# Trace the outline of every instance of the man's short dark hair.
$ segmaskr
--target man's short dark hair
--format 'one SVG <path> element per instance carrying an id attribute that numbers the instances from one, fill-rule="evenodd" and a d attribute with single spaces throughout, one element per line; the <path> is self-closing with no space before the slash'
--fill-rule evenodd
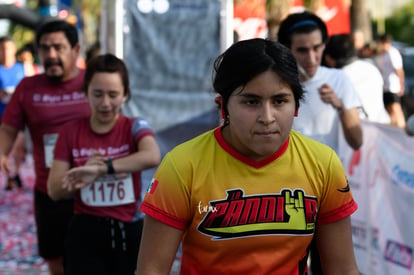
<path id="1" fill-rule="evenodd" d="M 354 46 L 354 42 L 351 35 L 347 34 L 336 34 L 329 37 L 326 44 L 324 52 L 325 55 L 328 55 L 336 61 L 336 68 L 341 68 L 346 65 L 353 61 L 357 57 L 357 53 Z"/>
<path id="2" fill-rule="evenodd" d="M 379 41 L 384 43 L 385 42 L 391 42 L 392 40 L 392 36 L 390 34 L 384 33 L 386 34 L 381 34 L 378 38 Z"/>
<path id="3" fill-rule="evenodd" d="M 52 19 L 54 20 L 49 20 L 42 24 L 36 31 L 36 44 L 39 45 L 40 40 L 42 36 L 42 35 L 57 32 L 63 32 L 68 40 L 72 48 L 76 45 L 78 44 L 78 35 L 77 31 L 75 27 L 69 23 L 63 20 Z"/>
<path id="4" fill-rule="evenodd" d="M 328 36 L 327 29 L 326 25 L 322 19 L 313 13 L 307 11 L 299 13 L 294 13 L 289 15 L 281 22 L 278 33 L 278 41 L 282 44 L 289 48 L 291 47 L 291 38 L 293 34 L 306 34 L 314 31 L 315 30 L 320 30 L 322 34 L 322 42 L 326 42 Z"/>

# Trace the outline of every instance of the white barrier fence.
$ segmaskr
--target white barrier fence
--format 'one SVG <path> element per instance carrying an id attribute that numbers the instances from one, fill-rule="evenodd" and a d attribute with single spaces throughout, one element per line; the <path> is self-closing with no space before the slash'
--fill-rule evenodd
<path id="1" fill-rule="evenodd" d="M 345 140 L 340 141 L 341 146 L 338 153 L 348 173 L 348 179 L 355 199 L 359 206 L 358 211 L 351 217 L 352 222 L 354 249 L 361 274 L 370 274 L 403 275 L 414 274 L 414 154 L 414 137 L 408 137 L 402 129 L 362 121 L 364 141 L 359 151 L 354 151 L 345 145 Z"/>

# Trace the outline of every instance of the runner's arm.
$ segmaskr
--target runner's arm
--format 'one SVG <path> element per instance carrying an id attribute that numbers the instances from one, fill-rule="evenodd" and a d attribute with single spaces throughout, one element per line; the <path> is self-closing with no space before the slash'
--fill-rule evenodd
<path id="1" fill-rule="evenodd" d="M 116 173 L 129 172 L 136 172 L 155 167 L 159 164 L 161 156 L 160 149 L 153 135 L 147 135 L 140 139 L 137 145 L 138 151 L 128 156 L 122 158 L 114 159 L 113 162 L 113 166 Z"/>
<path id="2" fill-rule="evenodd" d="M 17 137 L 18 131 L 19 130 L 15 128 L 10 126 L 3 123 L 0 127 L 0 170 L 4 170 L 8 172 L 9 170 L 8 159 L 8 155 L 10 152 Z"/>
<path id="3" fill-rule="evenodd" d="M 398 76 L 400 83 L 400 87 L 401 87 L 399 92 L 398 95 L 399 97 L 400 95 L 400 97 L 404 95 L 405 89 L 405 73 L 403 68 L 400 68 L 396 69 L 396 72 Z"/>
<path id="4" fill-rule="evenodd" d="M 316 239 L 322 267 L 324 274 L 329 274 L 356 275 L 360 274 L 357 267 L 354 254 L 353 247 L 350 217 L 347 217 L 338 221 L 324 225 L 318 226 L 316 232 Z"/>
<path id="5" fill-rule="evenodd" d="M 137 270 L 137 274 L 142 275 L 155 275 L 162 274 L 169 275 L 172 265 L 184 231 L 180 230 L 167 225 L 146 215 L 144 219 L 144 225 L 138 259 Z"/>
<path id="6" fill-rule="evenodd" d="M 65 175 L 65 174 L 70 168 L 70 164 L 67 162 L 54 159 L 56 160 L 53 160 L 52 166 L 49 173 L 47 184 L 48 194 L 50 198 L 56 201 L 62 199 L 71 195 L 76 190 L 68 190 L 67 188 L 63 188 L 63 179 Z"/>
<path id="7" fill-rule="evenodd" d="M 157 143 L 152 135 L 148 135 L 141 139 L 137 145 L 138 151 L 122 158 L 113 159 L 112 161 L 113 172 L 118 173 L 131 173 L 154 167 L 159 164 L 160 158 L 160 150 Z M 108 174 L 108 170 L 109 168 L 106 161 L 108 157 L 98 154 L 93 154 L 85 165 L 73 168 L 66 172 L 63 179 L 63 188 L 71 190 L 72 189 L 79 189 L 96 180 L 99 176 Z"/>
<path id="8" fill-rule="evenodd" d="M 357 108 L 345 109 L 343 106 L 343 109 L 339 111 L 339 115 L 343 129 L 344 135 L 347 142 L 349 146 L 356 150 L 360 148 L 362 144 L 363 140 L 362 130 L 360 122 L 359 113 Z"/>

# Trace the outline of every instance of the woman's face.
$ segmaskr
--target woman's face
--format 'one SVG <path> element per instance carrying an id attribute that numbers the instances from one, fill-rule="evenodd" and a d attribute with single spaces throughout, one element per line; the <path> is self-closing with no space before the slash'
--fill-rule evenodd
<path id="1" fill-rule="evenodd" d="M 122 105 L 126 99 L 123 82 L 119 73 L 98 72 L 94 74 L 88 86 L 87 95 L 92 112 L 91 122 L 97 126 L 100 125 L 105 125 L 114 124 L 118 118 Z"/>
<path id="2" fill-rule="evenodd" d="M 254 160 L 259 161 L 275 153 L 287 139 L 291 129 L 295 112 L 295 102 L 292 89 L 275 73 L 269 70 L 255 77 L 243 88 L 238 88 L 231 94 L 227 105 L 229 126 L 223 128 L 223 135 L 226 141 L 238 152 Z"/>

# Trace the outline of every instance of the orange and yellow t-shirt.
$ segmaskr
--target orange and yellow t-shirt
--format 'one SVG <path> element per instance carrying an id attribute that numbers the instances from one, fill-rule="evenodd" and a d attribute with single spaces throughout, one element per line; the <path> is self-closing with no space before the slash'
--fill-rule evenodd
<path id="1" fill-rule="evenodd" d="M 257 162 L 247 158 L 232 149 L 224 140 L 220 128 L 216 128 L 176 147 L 164 157 L 152 180 L 140 209 L 148 215 L 172 227 L 183 230 L 181 274 L 304 274 L 306 270 L 307 250 L 312 239 L 316 225 L 334 222 L 350 215 L 356 210 L 357 206 L 352 197 L 343 167 L 335 152 L 327 146 L 292 131 L 289 138 L 281 148 L 267 159 Z"/>

